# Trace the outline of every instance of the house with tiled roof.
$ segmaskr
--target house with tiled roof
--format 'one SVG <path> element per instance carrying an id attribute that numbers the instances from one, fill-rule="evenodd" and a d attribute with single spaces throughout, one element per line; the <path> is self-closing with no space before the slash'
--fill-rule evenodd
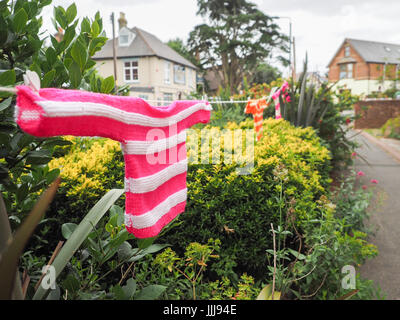
<path id="1" fill-rule="evenodd" d="M 196 89 L 196 78 L 197 68 L 190 62 L 164 43 L 154 35 L 143 30 L 137 27 L 131 28 L 127 28 L 127 20 L 122 12 L 119 19 L 119 26 L 118 37 L 116 37 L 116 55 L 117 85 L 123 85 L 128 84 L 130 88 L 130 95 L 140 97 L 147 100 L 155 100 L 162 104 L 178 99 L 183 99 Z M 113 51 L 113 41 L 111 38 L 98 53 L 92 58 L 96 61 L 98 70 L 101 76 L 106 77 L 114 74 Z"/>
<path id="2" fill-rule="evenodd" d="M 398 81 L 400 68 L 400 44 L 395 44 L 371 41 L 351 39 L 346 38 L 335 53 L 328 66 L 329 70 L 328 77 L 328 82 L 337 82 L 335 87 L 344 88 L 350 90 L 353 94 L 366 95 L 377 92 L 382 92 L 388 89 L 400 87 L 400 81 Z"/>

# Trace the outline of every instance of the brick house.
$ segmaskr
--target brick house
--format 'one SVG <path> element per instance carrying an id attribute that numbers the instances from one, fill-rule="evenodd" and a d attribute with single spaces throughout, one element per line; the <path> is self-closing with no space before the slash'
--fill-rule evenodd
<path id="1" fill-rule="evenodd" d="M 116 37 L 117 75 L 117 85 L 129 84 L 130 88 L 130 95 L 139 97 L 148 100 L 156 100 L 158 105 L 165 104 L 172 100 L 185 99 L 191 92 L 196 91 L 196 85 L 197 67 L 160 40 L 155 36 L 137 27 L 131 28 L 127 28 L 127 22 L 122 12 L 119 21 L 119 26 L 118 37 Z M 113 40 L 110 38 L 99 52 L 97 52 L 93 58 L 96 62 L 98 71 L 101 76 L 106 77 L 114 75 L 113 58 Z"/>
<path id="2" fill-rule="evenodd" d="M 362 40 L 350 39 L 346 38 L 341 45 L 333 57 L 328 65 L 329 70 L 328 77 L 329 82 L 337 82 L 336 87 L 341 87 L 351 90 L 352 94 L 363 95 L 367 95 L 376 92 L 381 92 L 394 87 L 399 88 L 400 84 L 398 80 L 400 68 L 400 45 Z"/>

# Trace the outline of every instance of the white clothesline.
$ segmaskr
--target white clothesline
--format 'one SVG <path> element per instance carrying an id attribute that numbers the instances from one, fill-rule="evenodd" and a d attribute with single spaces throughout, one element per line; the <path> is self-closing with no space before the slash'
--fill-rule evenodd
<path id="1" fill-rule="evenodd" d="M 183 99 L 186 101 L 193 101 L 198 100 L 207 101 L 211 104 L 221 104 L 240 103 L 246 103 L 249 101 L 247 100 L 236 101 L 232 100 L 222 101 L 216 100 L 198 99 Z M 167 103 L 171 103 L 175 100 L 154 100 L 142 99 L 149 103 L 163 103 L 161 104 Z"/>
<path id="2" fill-rule="evenodd" d="M 223 104 L 242 103 L 247 103 L 250 99 L 249 97 L 248 100 L 224 100 L 212 99 L 214 98 L 208 99 L 203 97 L 202 99 L 190 99 L 185 101 L 198 100 L 202 100 L 207 101 L 211 104 Z M 160 104 L 171 103 L 174 101 L 172 100 L 154 100 L 142 99 L 149 103 L 155 103 Z M 17 90 L 16 88 L 12 87 L 1 87 L 0 85 L 0 91 L 14 93 L 12 94 L 16 94 Z"/>

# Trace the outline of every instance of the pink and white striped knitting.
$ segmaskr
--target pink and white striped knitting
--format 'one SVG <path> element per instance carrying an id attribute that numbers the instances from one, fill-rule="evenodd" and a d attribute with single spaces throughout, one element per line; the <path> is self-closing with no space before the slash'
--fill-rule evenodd
<path id="1" fill-rule="evenodd" d="M 127 230 L 139 238 L 145 238 L 157 236 L 161 229 L 185 209 L 187 194 L 186 180 L 187 168 L 186 143 L 186 129 L 199 122 L 208 123 L 212 107 L 206 101 L 175 101 L 171 105 L 159 107 L 152 106 L 140 98 L 115 96 L 75 90 L 67 90 L 50 88 L 41 90 L 37 93 L 26 86 L 17 86 L 17 102 L 15 117 L 18 124 L 25 132 L 38 137 L 46 137 L 62 135 L 87 136 L 98 136 L 110 138 L 121 142 L 125 163 L 125 189 L 126 195 L 125 222 Z"/>

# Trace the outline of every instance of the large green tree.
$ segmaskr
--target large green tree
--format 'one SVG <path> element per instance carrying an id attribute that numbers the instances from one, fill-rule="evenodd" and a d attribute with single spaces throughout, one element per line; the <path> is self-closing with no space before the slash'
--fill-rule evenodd
<path id="1" fill-rule="evenodd" d="M 265 62 L 263 62 L 258 65 L 254 71 L 249 81 L 251 83 L 261 84 L 266 83 L 270 83 L 275 80 L 283 76 L 279 69 Z"/>
<path id="2" fill-rule="evenodd" d="M 196 26 L 189 36 L 188 45 L 192 54 L 199 58 L 199 63 L 203 69 L 223 70 L 223 86 L 232 92 L 236 92 L 244 76 L 251 76 L 258 64 L 271 56 L 273 48 L 288 53 L 288 38 L 279 31 L 278 25 L 274 23 L 274 19 L 260 11 L 255 4 L 245 0 L 197 0 L 198 8 L 197 14 L 201 15 L 206 21 L 202 24 Z M 284 62 L 284 58 L 280 57 Z"/>

